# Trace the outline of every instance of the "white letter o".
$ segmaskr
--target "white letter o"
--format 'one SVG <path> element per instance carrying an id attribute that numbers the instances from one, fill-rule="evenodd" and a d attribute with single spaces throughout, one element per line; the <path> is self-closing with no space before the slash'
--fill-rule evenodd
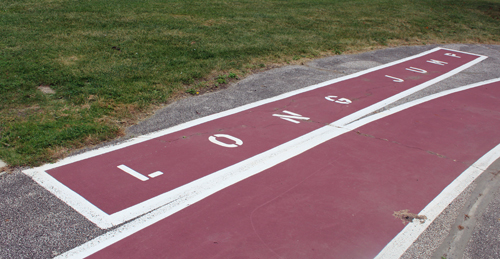
<path id="1" fill-rule="evenodd" d="M 209 141 L 215 144 L 225 147 L 232 148 L 240 146 L 243 144 L 243 141 L 235 137 L 225 134 L 215 134 L 215 135 L 208 137 Z M 235 144 L 227 144 L 216 139 L 217 137 L 230 139 L 231 140 L 235 142 Z"/>

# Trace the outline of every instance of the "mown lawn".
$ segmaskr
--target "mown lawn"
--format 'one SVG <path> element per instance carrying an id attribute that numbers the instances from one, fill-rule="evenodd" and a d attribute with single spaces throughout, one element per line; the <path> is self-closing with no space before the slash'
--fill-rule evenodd
<path id="1" fill-rule="evenodd" d="M 123 129 L 161 105 L 186 93 L 195 94 L 219 88 L 236 75 L 240 77 L 271 64 L 284 64 L 302 59 L 360 51 L 388 46 L 459 42 L 468 43 L 500 43 L 500 0 L 263 0 L 219 0 L 213 1 L 181 0 L 1 0 L 0 8 L 0 158 L 12 166 L 34 166 L 61 158 L 72 150 L 115 138 L 123 134 Z M 55 93 L 42 93 L 38 87 L 50 87 Z"/>

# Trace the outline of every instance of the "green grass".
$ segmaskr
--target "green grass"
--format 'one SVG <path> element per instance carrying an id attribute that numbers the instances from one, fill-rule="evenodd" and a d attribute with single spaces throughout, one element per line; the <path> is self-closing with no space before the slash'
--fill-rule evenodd
<path id="1" fill-rule="evenodd" d="M 386 46 L 460 42 L 469 43 L 498 43 L 500 39 L 500 0 L 250 0 L 222 0 L 210 1 L 186 0 L 1 0 L 0 5 L 0 137 L 0 158 L 12 166 L 28 165 L 32 166 L 58 159 L 74 149 L 112 139 L 122 134 L 123 128 L 135 122 L 156 107 L 178 97 L 180 93 L 198 94 L 225 84 L 254 70 L 263 69 L 270 63 L 300 62 L 301 59 L 367 50 Z M 43 94 L 36 88 L 43 85 L 55 90 L 56 94 Z"/>

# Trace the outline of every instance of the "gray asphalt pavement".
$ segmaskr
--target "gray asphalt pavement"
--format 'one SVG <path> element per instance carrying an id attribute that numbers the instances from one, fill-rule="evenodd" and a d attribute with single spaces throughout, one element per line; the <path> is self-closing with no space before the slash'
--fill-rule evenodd
<path id="1" fill-rule="evenodd" d="M 142 135 L 222 111 L 366 69 L 417 54 L 436 47 L 436 45 L 426 46 L 398 47 L 352 55 L 342 55 L 318 59 L 299 66 L 288 66 L 258 73 L 241 80 L 224 90 L 180 100 L 165 107 L 149 118 L 128 129 L 126 138 Z M 110 230 L 101 230 L 36 183 L 17 169 L 12 173 L 0 175 L 0 258 L 52 258 Z M 407 251 L 402 258 L 500 258 L 500 161 L 497 161 L 445 209 L 443 212 Z M 387 108 L 445 90 L 477 82 L 500 77 L 500 45 L 476 45 L 456 44 L 440 46 L 452 49 L 485 55 L 489 58 L 458 74 L 392 104 Z"/>

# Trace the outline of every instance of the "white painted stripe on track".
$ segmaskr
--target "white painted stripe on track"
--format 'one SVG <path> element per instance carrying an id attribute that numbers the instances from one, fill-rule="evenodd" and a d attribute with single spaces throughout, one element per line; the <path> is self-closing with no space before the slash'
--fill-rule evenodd
<path id="1" fill-rule="evenodd" d="M 343 133 L 343 129 L 332 130 L 330 126 L 326 126 L 260 154 L 182 186 L 120 211 L 109 215 L 67 187 L 45 172 L 47 170 L 106 153 L 146 141 L 236 113 L 322 87 L 353 78 L 423 56 L 441 50 L 445 50 L 477 56 L 478 58 L 472 61 L 431 80 L 411 88 L 335 121 L 331 125 L 341 127 L 367 115 L 387 105 L 458 73 L 484 60 L 487 56 L 464 52 L 438 47 L 422 53 L 386 64 L 294 91 L 198 119 L 163 130 L 136 138 L 114 146 L 106 147 L 62 160 L 54 164 L 49 164 L 33 169 L 26 170 L 23 172 L 80 213 L 101 228 L 109 228 L 120 224 L 163 206 L 178 206 L 184 208 L 201 199 L 193 197 L 205 197 L 227 186 L 215 188 L 208 191 L 203 186 L 208 182 L 215 185 L 214 181 L 222 181 L 219 186 L 225 186 L 221 183 L 233 184 L 243 179 L 260 172 L 290 158 Z M 241 179 L 234 175 L 238 174 L 249 174 Z M 302 149 L 298 148 L 291 148 L 301 144 Z M 235 177 L 232 181 L 225 177 Z M 199 192 L 204 189 L 208 194 Z M 295 150 L 292 152 L 285 152 L 288 150 Z M 235 170 L 231 174 L 230 170 Z"/>
<path id="2" fill-rule="evenodd" d="M 445 91 L 406 103 L 375 115 L 367 117 L 345 126 L 339 126 L 334 123 L 324 127 L 251 158 L 227 168 L 187 184 L 194 186 L 203 183 L 199 190 L 193 189 L 182 191 L 175 189 L 182 196 L 174 201 L 117 228 L 55 258 L 84 258 L 121 240 L 145 228 L 222 189 L 271 167 L 279 163 L 304 152 L 326 141 L 372 122 L 425 102 L 454 93 L 480 86 L 500 81 L 500 78 L 497 78 Z M 420 214 L 425 214 L 429 219 L 423 225 L 410 224 L 387 245 L 376 258 L 399 258 L 418 237 L 443 210 L 483 171 L 500 156 L 500 144 L 485 155 L 465 171 L 434 199 Z M 181 197 L 184 195 L 195 194 L 195 195 Z M 186 201 L 186 204 L 178 204 Z"/>

